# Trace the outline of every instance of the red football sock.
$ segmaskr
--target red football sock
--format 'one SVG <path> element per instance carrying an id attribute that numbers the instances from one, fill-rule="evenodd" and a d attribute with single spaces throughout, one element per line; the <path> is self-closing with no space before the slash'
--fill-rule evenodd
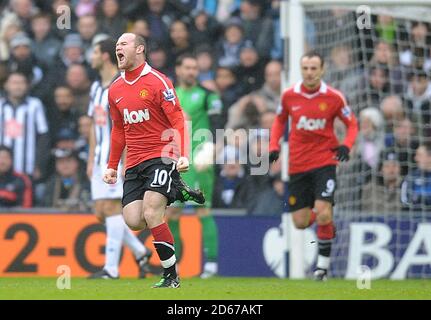
<path id="1" fill-rule="evenodd" d="M 163 223 L 155 227 L 150 229 L 151 232 L 154 238 L 154 241 L 161 241 L 166 242 L 170 244 L 174 244 L 174 239 L 172 234 L 169 228 L 167 223 Z"/>
<path id="2" fill-rule="evenodd" d="M 331 222 L 325 225 L 318 225 L 317 230 L 317 236 L 319 240 L 330 240 L 334 238 L 335 236 L 335 227 L 332 221 Z"/>

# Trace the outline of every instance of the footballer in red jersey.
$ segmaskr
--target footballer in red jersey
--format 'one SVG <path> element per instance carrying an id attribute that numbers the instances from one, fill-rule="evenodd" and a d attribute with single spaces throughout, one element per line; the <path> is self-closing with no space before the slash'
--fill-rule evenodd
<path id="1" fill-rule="evenodd" d="M 183 113 L 171 81 L 163 74 L 152 68 L 145 60 L 145 41 L 143 37 L 130 33 L 122 34 L 116 44 L 116 55 L 121 75 L 110 85 L 108 97 L 112 121 L 111 146 L 108 167 L 102 179 L 107 183 L 117 183 L 117 168 L 124 149 L 127 147 L 125 181 L 122 201 L 124 218 L 130 229 L 139 230 L 148 227 L 154 238 L 153 242 L 164 269 L 163 277 L 153 288 L 178 288 L 180 284 L 176 269 L 176 261 L 173 236 L 167 224 L 163 220 L 166 206 L 177 200 L 183 201 L 192 200 L 202 204 L 205 200 L 201 192 L 193 190 L 184 183 L 179 174 L 188 170 L 189 164 L 187 157 L 186 128 Z"/>
<path id="2" fill-rule="evenodd" d="M 309 227 L 316 221 L 319 250 L 317 268 L 314 274 L 316 280 L 326 280 L 332 241 L 335 236 L 335 227 L 333 221 L 334 194 L 336 187 L 336 166 L 339 161 L 345 161 L 349 159 L 349 153 L 355 141 L 358 130 L 357 121 L 355 117 L 342 94 L 321 80 L 324 72 L 324 60 L 317 52 L 308 52 L 301 59 L 301 71 L 303 80 L 282 93 L 281 103 L 271 130 L 270 145 L 270 162 L 278 159 L 280 147 L 278 142 L 284 133 L 287 122 L 290 118 L 289 147 L 289 173 L 288 198 L 289 210 L 292 214 L 296 227 L 302 229 Z M 340 144 L 334 133 L 334 121 L 337 117 L 345 124 L 347 131 L 344 141 Z"/>

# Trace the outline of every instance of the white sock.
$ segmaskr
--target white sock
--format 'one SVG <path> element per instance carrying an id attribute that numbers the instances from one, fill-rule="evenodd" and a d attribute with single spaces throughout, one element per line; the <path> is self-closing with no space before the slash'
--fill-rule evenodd
<path id="1" fill-rule="evenodd" d="M 108 271 L 111 276 L 116 277 L 118 276 L 118 268 L 120 256 L 124 234 L 124 230 L 125 226 L 122 215 L 117 215 L 109 217 L 105 219 L 106 223 L 107 237 L 106 243 L 105 260 L 105 270 Z"/>
<path id="2" fill-rule="evenodd" d="M 317 268 L 324 269 L 328 270 L 330 263 L 330 259 L 331 258 L 320 255 L 318 255 L 317 266 Z"/>
<path id="3" fill-rule="evenodd" d="M 204 271 L 211 272 L 209 273 L 217 274 L 218 270 L 218 266 L 217 262 L 206 262 L 204 265 Z"/>
<path id="4" fill-rule="evenodd" d="M 134 233 L 130 229 L 125 223 L 123 218 L 124 228 L 124 234 L 123 241 L 126 246 L 132 251 L 136 259 L 139 259 L 147 253 L 147 249 Z"/>

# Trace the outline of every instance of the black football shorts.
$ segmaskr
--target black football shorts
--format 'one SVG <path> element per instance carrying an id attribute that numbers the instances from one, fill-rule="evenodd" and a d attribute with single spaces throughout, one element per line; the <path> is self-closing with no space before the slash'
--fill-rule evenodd
<path id="1" fill-rule="evenodd" d="M 168 205 L 175 201 L 176 193 L 174 186 L 173 179 L 175 175 L 179 175 L 174 161 L 167 158 L 155 158 L 153 159 L 147 160 L 133 167 L 126 170 L 123 190 L 122 205 L 123 207 L 136 200 L 142 200 L 146 191 L 149 190 L 157 192 L 165 196 L 168 200 Z"/>
<path id="2" fill-rule="evenodd" d="M 291 175 L 288 184 L 288 201 L 289 213 L 306 207 L 313 208 L 315 200 L 323 200 L 334 204 L 334 195 L 336 187 L 336 165 L 323 166 L 325 167 L 318 168 L 305 172 Z"/>

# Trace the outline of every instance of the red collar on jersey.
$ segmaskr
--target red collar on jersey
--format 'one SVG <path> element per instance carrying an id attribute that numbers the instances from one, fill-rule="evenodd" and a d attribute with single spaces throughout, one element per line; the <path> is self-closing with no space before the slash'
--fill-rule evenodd
<path id="1" fill-rule="evenodd" d="M 313 89 L 312 90 L 305 87 L 303 83 L 301 83 L 301 91 L 308 94 L 312 94 L 320 90 L 321 86 L 321 82 L 317 88 Z"/>
<path id="2" fill-rule="evenodd" d="M 138 78 L 141 74 L 146 64 L 145 61 L 143 64 L 133 70 L 130 71 L 128 70 L 125 71 L 125 79 L 130 82 L 131 82 Z"/>

